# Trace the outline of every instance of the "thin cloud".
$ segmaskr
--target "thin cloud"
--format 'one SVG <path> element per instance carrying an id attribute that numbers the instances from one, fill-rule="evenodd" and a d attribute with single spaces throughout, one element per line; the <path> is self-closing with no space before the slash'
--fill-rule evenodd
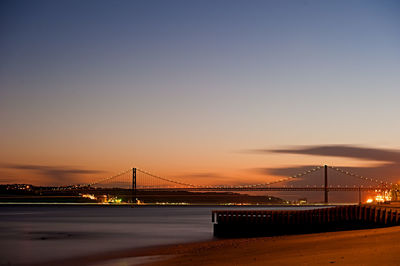
<path id="1" fill-rule="evenodd" d="M 11 183 L 15 182 L 15 180 L 8 178 L 0 178 L 0 183 Z"/>
<path id="2" fill-rule="evenodd" d="M 205 173 L 192 173 L 183 175 L 180 177 L 191 178 L 206 178 L 204 179 L 211 178 L 223 178 L 222 176 L 216 173 L 212 173 L 209 172 Z"/>
<path id="3" fill-rule="evenodd" d="M 306 165 L 298 167 L 278 168 L 253 168 L 252 170 L 260 174 L 270 175 L 277 176 L 290 176 L 312 169 L 316 167 L 315 165 Z"/>
<path id="4" fill-rule="evenodd" d="M 325 156 L 340 157 L 360 159 L 369 160 L 373 160 L 385 162 L 400 163 L 400 150 L 384 149 L 362 147 L 358 146 L 346 145 L 326 145 L 324 146 L 305 146 L 296 148 L 288 149 L 262 150 L 258 150 L 258 152 L 263 152 L 284 153 L 295 154 L 308 155 Z"/>
<path id="5" fill-rule="evenodd" d="M 367 167 L 350 167 L 335 165 L 337 167 L 368 177 L 373 177 L 377 179 L 392 182 L 396 182 L 400 172 L 400 150 L 363 147 L 351 145 L 322 145 L 318 146 L 300 146 L 289 148 L 267 150 L 269 149 L 261 149 L 253 150 L 253 153 L 279 153 L 303 155 L 325 156 L 357 159 L 364 160 L 372 160 L 382 162 L 382 165 Z M 287 176 L 294 175 L 305 170 L 313 168 L 314 166 L 303 165 L 302 166 L 279 168 L 259 168 L 258 172 L 270 175 Z M 345 184 L 350 183 L 355 183 L 346 178 Z"/>
<path id="6" fill-rule="evenodd" d="M 240 178 L 233 176 L 226 176 L 216 173 L 210 172 L 198 173 L 200 172 L 197 172 L 193 173 L 189 173 L 178 177 L 182 180 L 193 180 L 189 182 L 201 182 L 203 185 L 202 181 L 204 180 L 208 183 L 210 183 L 210 181 L 215 185 L 247 185 L 253 181 L 251 180 L 242 181 Z"/>
<path id="7" fill-rule="evenodd" d="M 45 165 L 23 164 L 2 164 L 0 167 L 6 169 L 26 171 L 37 174 L 41 177 L 48 182 L 59 184 L 63 184 L 63 183 L 76 181 L 81 175 L 96 174 L 105 173 L 101 170 L 97 170 L 78 168 L 73 168 L 66 166 L 51 166 Z"/>
<path id="8" fill-rule="evenodd" d="M 347 158 L 380 162 L 380 164 L 374 164 L 370 166 L 362 167 L 355 166 L 351 167 L 339 165 L 334 166 L 366 177 L 388 182 L 397 183 L 400 181 L 400 150 L 369 147 L 365 147 L 354 145 L 320 145 L 316 146 L 296 146 L 287 148 L 271 149 L 262 149 L 246 150 L 245 153 L 260 154 L 292 154 L 302 156 L 315 156 L 328 157 Z M 376 182 L 367 181 L 351 176 L 344 175 L 328 168 L 328 185 L 337 186 L 376 186 Z M 272 176 L 289 177 L 314 168 L 314 165 L 302 165 L 298 166 L 292 166 L 277 168 L 273 168 L 263 167 L 251 169 L 251 171 L 268 176 Z M 294 178 L 282 183 L 274 184 L 278 187 L 283 185 L 296 187 L 313 186 L 322 187 L 324 183 L 324 171 L 317 171 L 310 174 L 304 175 L 299 178 Z M 335 198 L 334 200 L 340 202 L 346 202 L 358 200 L 356 193 L 342 192 L 331 192 L 330 195 Z M 311 192 L 300 193 L 295 193 L 291 196 L 294 198 L 300 195 L 309 199 L 320 201 L 322 198 L 321 193 Z M 287 195 L 283 192 L 277 194 L 285 197 Z"/>

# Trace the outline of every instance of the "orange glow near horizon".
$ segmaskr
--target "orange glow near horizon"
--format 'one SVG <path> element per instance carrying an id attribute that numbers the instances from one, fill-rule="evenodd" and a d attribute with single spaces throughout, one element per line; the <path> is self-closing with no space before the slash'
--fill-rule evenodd
<path id="1" fill-rule="evenodd" d="M 281 168 L 308 165 L 322 166 L 325 161 L 328 165 L 354 167 L 361 167 L 376 166 L 380 163 L 373 161 L 365 161 L 354 159 L 331 157 L 303 156 L 296 155 L 270 154 L 261 155 L 257 154 L 228 153 L 223 156 L 200 157 L 199 155 L 186 156 L 182 160 L 176 156 L 170 156 L 168 161 L 161 161 L 163 158 L 154 158 L 153 161 L 143 162 L 139 165 L 130 164 L 122 159 L 105 162 L 99 165 L 92 161 L 86 161 L 86 166 L 81 170 L 91 170 L 102 171 L 98 173 L 76 175 L 72 182 L 84 183 L 110 176 L 123 170 L 134 167 L 140 168 L 156 174 L 162 176 L 173 178 L 180 181 L 202 185 L 216 185 L 225 184 L 229 185 L 262 183 L 277 180 L 285 176 L 283 175 L 275 175 L 264 172 L 257 171 L 257 169 L 266 168 Z M 44 185 L 51 184 L 48 179 L 42 178 L 40 172 L 31 170 L 17 169 L 2 169 L 3 176 L 7 176 L 14 177 L 14 180 L 19 183 L 31 183 L 35 185 Z M 70 165 L 64 166 L 55 163 L 52 167 L 49 161 L 46 167 L 69 170 L 68 169 L 76 167 Z M 294 164 L 282 164 L 281 161 L 292 161 Z M 44 163 L 37 163 L 38 166 Z M 11 183 L 6 181 L 1 183 Z M 268 162 L 267 166 L 264 161 Z M 68 185 L 67 181 L 64 185 Z"/>

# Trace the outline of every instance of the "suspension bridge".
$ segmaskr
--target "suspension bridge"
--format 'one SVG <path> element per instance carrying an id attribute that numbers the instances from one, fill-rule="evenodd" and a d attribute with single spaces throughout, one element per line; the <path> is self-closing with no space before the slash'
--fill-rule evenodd
<path id="1" fill-rule="evenodd" d="M 367 177 L 333 166 L 323 165 L 325 166 L 317 166 L 294 175 L 268 182 L 255 184 L 239 185 L 201 185 L 184 182 L 182 179 L 172 179 L 154 174 L 142 169 L 136 168 L 131 168 L 109 177 L 99 179 L 87 184 L 72 185 L 64 188 L 73 189 L 127 189 L 131 190 L 131 200 L 134 204 L 137 200 L 137 192 L 146 191 L 160 192 L 163 191 L 195 191 L 199 192 L 216 191 L 273 191 L 319 191 L 324 192 L 324 202 L 329 203 L 328 194 L 332 191 L 351 191 L 358 192 L 361 201 L 361 193 L 365 191 L 392 191 L 394 186 L 392 183 L 377 178 Z M 298 186 L 276 186 L 279 184 L 294 181 L 319 171 L 323 171 L 323 186 L 312 185 Z M 357 185 L 350 186 L 346 185 L 344 186 L 338 185 L 334 186 L 328 184 L 328 170 L 362 181 Z"/>

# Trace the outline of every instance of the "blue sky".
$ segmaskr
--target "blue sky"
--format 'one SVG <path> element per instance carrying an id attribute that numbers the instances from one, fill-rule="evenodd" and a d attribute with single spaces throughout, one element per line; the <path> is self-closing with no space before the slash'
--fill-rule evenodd
<path id="1" fill-rule="evenodd" d="M 398 123 L 400 89 L 400 3 L 395 1 L 22 1 L 1 1 L 0 14 L 0 122 L 2 126 L 1 155 L 5 163 L 24 163 L 54 166 L 77 166 L 111 172 L 137 165 L 168 175 L 181 175 L 213 172 L 239 182 L 250 174 L 245 169 L 317 164 L 326 162 L 356 166 L 362 162 L 340 158 L 312 157 L 283 154 L 248 155 L 236 151 L 248 149 L 270 149 L 293 145 L 329 145 L 336 144 L 357 145 L 388 149 L 399 149 L 400 127 Z M 3 175 L 16 180 L 29 177 L 28 173 L 22 174 L 3 169 Z M 254 174 L 249 181 L 266 177 Z"/>

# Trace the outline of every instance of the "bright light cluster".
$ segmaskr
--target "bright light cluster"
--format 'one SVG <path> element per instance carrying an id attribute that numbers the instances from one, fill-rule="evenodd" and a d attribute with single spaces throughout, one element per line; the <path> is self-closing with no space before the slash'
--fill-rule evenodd
<path id="1" fill-rule="evenodd" d="M 376 190 L 377 195 L 373 198 L 368 198 L 366 202 L 367 203 L 371 203 L 375 202 L 378 203 L 382 203 L 387 202 L 392 200 L 392 197 L 390 191 L 378 191 Z"/>
<path id="2" fill-rule="evenodd" d="M 82 194 L 81 196 L 84 198 L 88 198 L 93 200 L 97 200 L 97 198 L 92 194 Z"/>

